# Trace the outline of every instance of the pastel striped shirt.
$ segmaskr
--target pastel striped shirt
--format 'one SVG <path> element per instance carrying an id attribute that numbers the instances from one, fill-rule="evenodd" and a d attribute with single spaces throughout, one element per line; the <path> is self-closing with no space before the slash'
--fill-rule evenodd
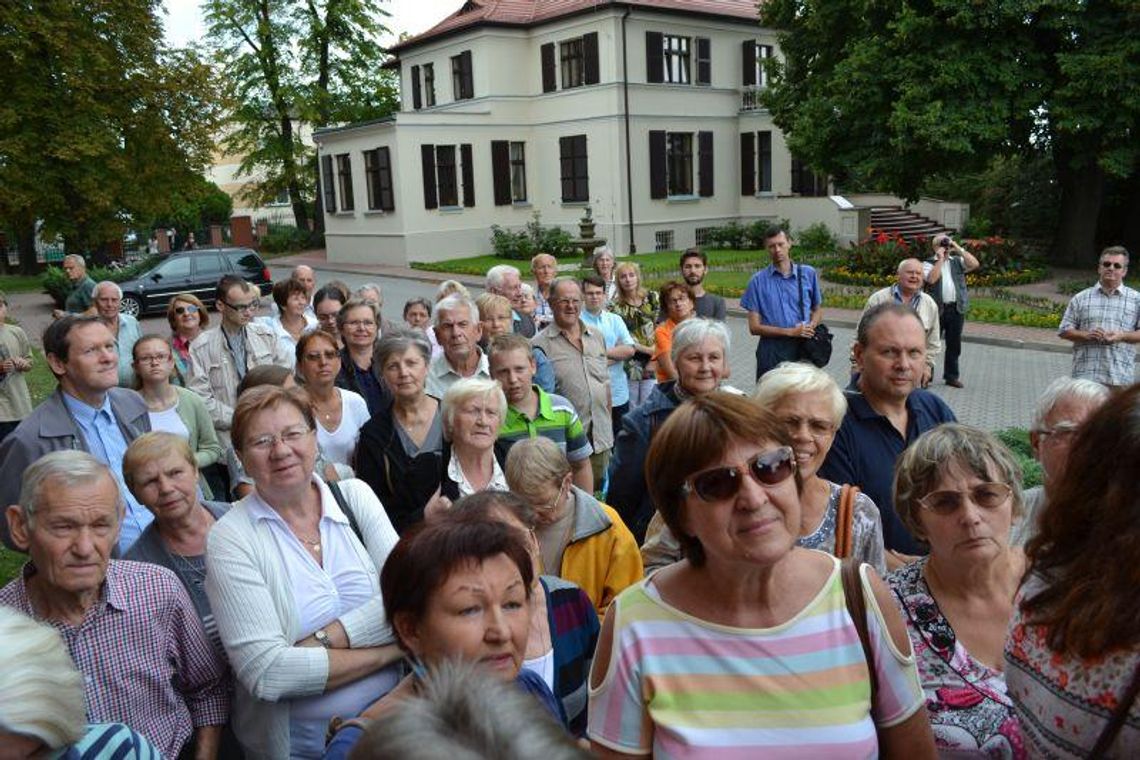
<path id="1" fill-rule="evenodd" d="M 903 722 L 921 708 L 924 700 L 912 652 L 900 653 L 893 644 L 867 580 L 863 580 L 879 687 L 875 705 L 871 706 L 869 675 L 859 637 L 845 606 L 837 559 L 835 568 L 813 600 L 787 622 L 774 628 L 746 629 L 713 624 L 694 618 L 662 601 L 650 577 L 620 593 L 609 610 L 615 625 L 609 669 L 599 687 L 590 692 L 588 736 L 614 751 L 665 758 L 697 757 L 715 752 L 718 760 L 758 757 L 875 757 L 878 753 L 876 727 L 889 727 Z"/>

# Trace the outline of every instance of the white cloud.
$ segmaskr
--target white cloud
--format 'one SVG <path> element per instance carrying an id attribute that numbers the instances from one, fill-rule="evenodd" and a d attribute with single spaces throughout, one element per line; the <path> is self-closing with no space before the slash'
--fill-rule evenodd
<path id="1" fill-rule="evenodd" d="M 431 27 L 462 6 L 462 0 L 385 0 L 380 6 L 389 13 L 387 24 L 392 33 L 391 37 L 381 40 L 385 43 L 393 42 L 401 32 L 417 34 Z M 181 47 L 196 47 L 204 35 L 205 29 L 199 6 L 199 0 L 164 0 L 167 13 L 164 18 L 165 38 L 169 45 Z"/>

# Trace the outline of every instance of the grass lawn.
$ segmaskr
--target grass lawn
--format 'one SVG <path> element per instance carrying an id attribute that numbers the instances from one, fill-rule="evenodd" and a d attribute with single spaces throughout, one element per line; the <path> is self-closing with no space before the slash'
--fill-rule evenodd
<path id="1" fill-rule="evenodd" d="M 0 289 L 7 293 L 34 293 L 43 291 L 42 275 L 4 275 L 0 277 Z"/>

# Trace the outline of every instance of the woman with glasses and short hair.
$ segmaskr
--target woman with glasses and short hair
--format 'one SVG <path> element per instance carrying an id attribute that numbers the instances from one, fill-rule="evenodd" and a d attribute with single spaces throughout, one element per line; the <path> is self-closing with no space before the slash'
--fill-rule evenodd
<path id="1" fill-rule="evenodd" d="M 379 307 L 372 302 L 358 298 L 348 299 L 337 315 L 337 327 L 343 339 L 344 344 L 341 354 L 341 369 L 336 379 L 337 386 L 360 395 L 365 400 L 370 416 L 376 414 L 386 407 L 391 397 L 391 393 L 381 376 L 379 365 L 375 360 L 375 352 L 381 321 Z"/>
<path id="2" fill-rule="evenodd" d="M 367 484 L 353 479 L 327 484 L 313 472 L 317 451 L 314 414 L 304 391 L 262 385 L 243 394 L 235 410 L 232 428 L 233 445 L 256 489 L 216 522 L 208 537 L 206 592 L 237 681 L 232 726 L 248 758 L 313 758 L 322 756 L 328 722 L 335 716 L 355 715 L 398 682 L 400 654 L 384 613 L 378 575 L 398 538 L 383 508 Z"/>
<path id="3" fill-rule="evenodd" d="M 925 433 L 903 452 L 896 467 L 894 505 L 907 530 L 930 546 L 930 554 L 889 574 L 887 580 L 908 628 L 938 750 L 950 754 L 1013 758 L 1026 757 L 1018 720 L 1005 684 L 1003 649 L 1013 610 L 1014 597 L 1025 569 L 1024 554 L 1008 545 L 1013 521 L 1022 512 L 1021 470 L 1010 452 L 989 433 L 961 424 L 944 424 Z"/>
<path id="4" fill-rule="evenodd" d="M 166 316 L 172 332 L 170 343 L 173 352 L 178 384 L 185 385 L 189 373 L 190 361 L 190 343 L 209 326 L 209 315 L 203 303 L 197 296 L 187 293 L 181 293 L 172 297 L 168 305 Z"/>
<path id="5" fill-rule="evenodd" d="M 870 567 L 852 565 L 842 574 L 839 560 L 829 554 L 796 546 L 801 520 L 795 457 L 785 425 L 751 400 L 716 390 L 682 404 L 655 433 L 646 464 L 646 478 L 658 509 L 685 549 L 685 559 L 662 569 L 618 595 L 606 615 L 591 674 L 588 735 L 599 755 L 691 757 L 721 755 L 738 757 L 789 756 L 934 758 L 934 747 L 906 631 L 885 586 Z M 858 627 L 848 610 L 860 608 L 866 609 Z"/>
<path id="6" fill-rule="evenodd" d="M 353 467 L 360 430 L 371 416 L 366 402 L 360 394 L 337 387 L 335 383 L 342 370 L 341 353 L 337 348 L 334 337 L 323 331 L 318 330 L 302 336 L 296 347 L 296 370 L 307 392 L 316 422 L 317 440 L 320 451 L 328 462 Z"/>

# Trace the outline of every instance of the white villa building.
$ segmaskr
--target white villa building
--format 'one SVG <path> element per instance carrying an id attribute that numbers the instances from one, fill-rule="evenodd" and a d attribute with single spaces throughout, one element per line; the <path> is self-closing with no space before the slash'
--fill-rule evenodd
<path id="1" fill-rule="evenodd" d="M 762 59 L 779 54 L 774 33 L 759 26 L 755 0 L 468 0 L 464 6 L 429 30 L 392 48 L 401 79 L 401 111 L 388 119 L 317 130 L 313 136 L 320 155 L 320 182 L 325 201 L 326 243 L 329 261 L 408 264 L 491 252 L 491 224 L 520 229 L 539 211 L 543 225 L 559 225 L 576 237 L 578 220 L 590 205 L 598 232 L 619 253 L 677 249 L 702 243 L 706 229 L 733 221 L 788 218 L 795 229 L 823 221 L 845 242 L 862 236 L 870 222 L 870 202 L 828 195 L 828 184 L 795 162 L 757 94 L 765 85 Z M 957 227 L 958 204 L 919 210 Z M 901 201 L 875 196 L 875 204 Z"/>

